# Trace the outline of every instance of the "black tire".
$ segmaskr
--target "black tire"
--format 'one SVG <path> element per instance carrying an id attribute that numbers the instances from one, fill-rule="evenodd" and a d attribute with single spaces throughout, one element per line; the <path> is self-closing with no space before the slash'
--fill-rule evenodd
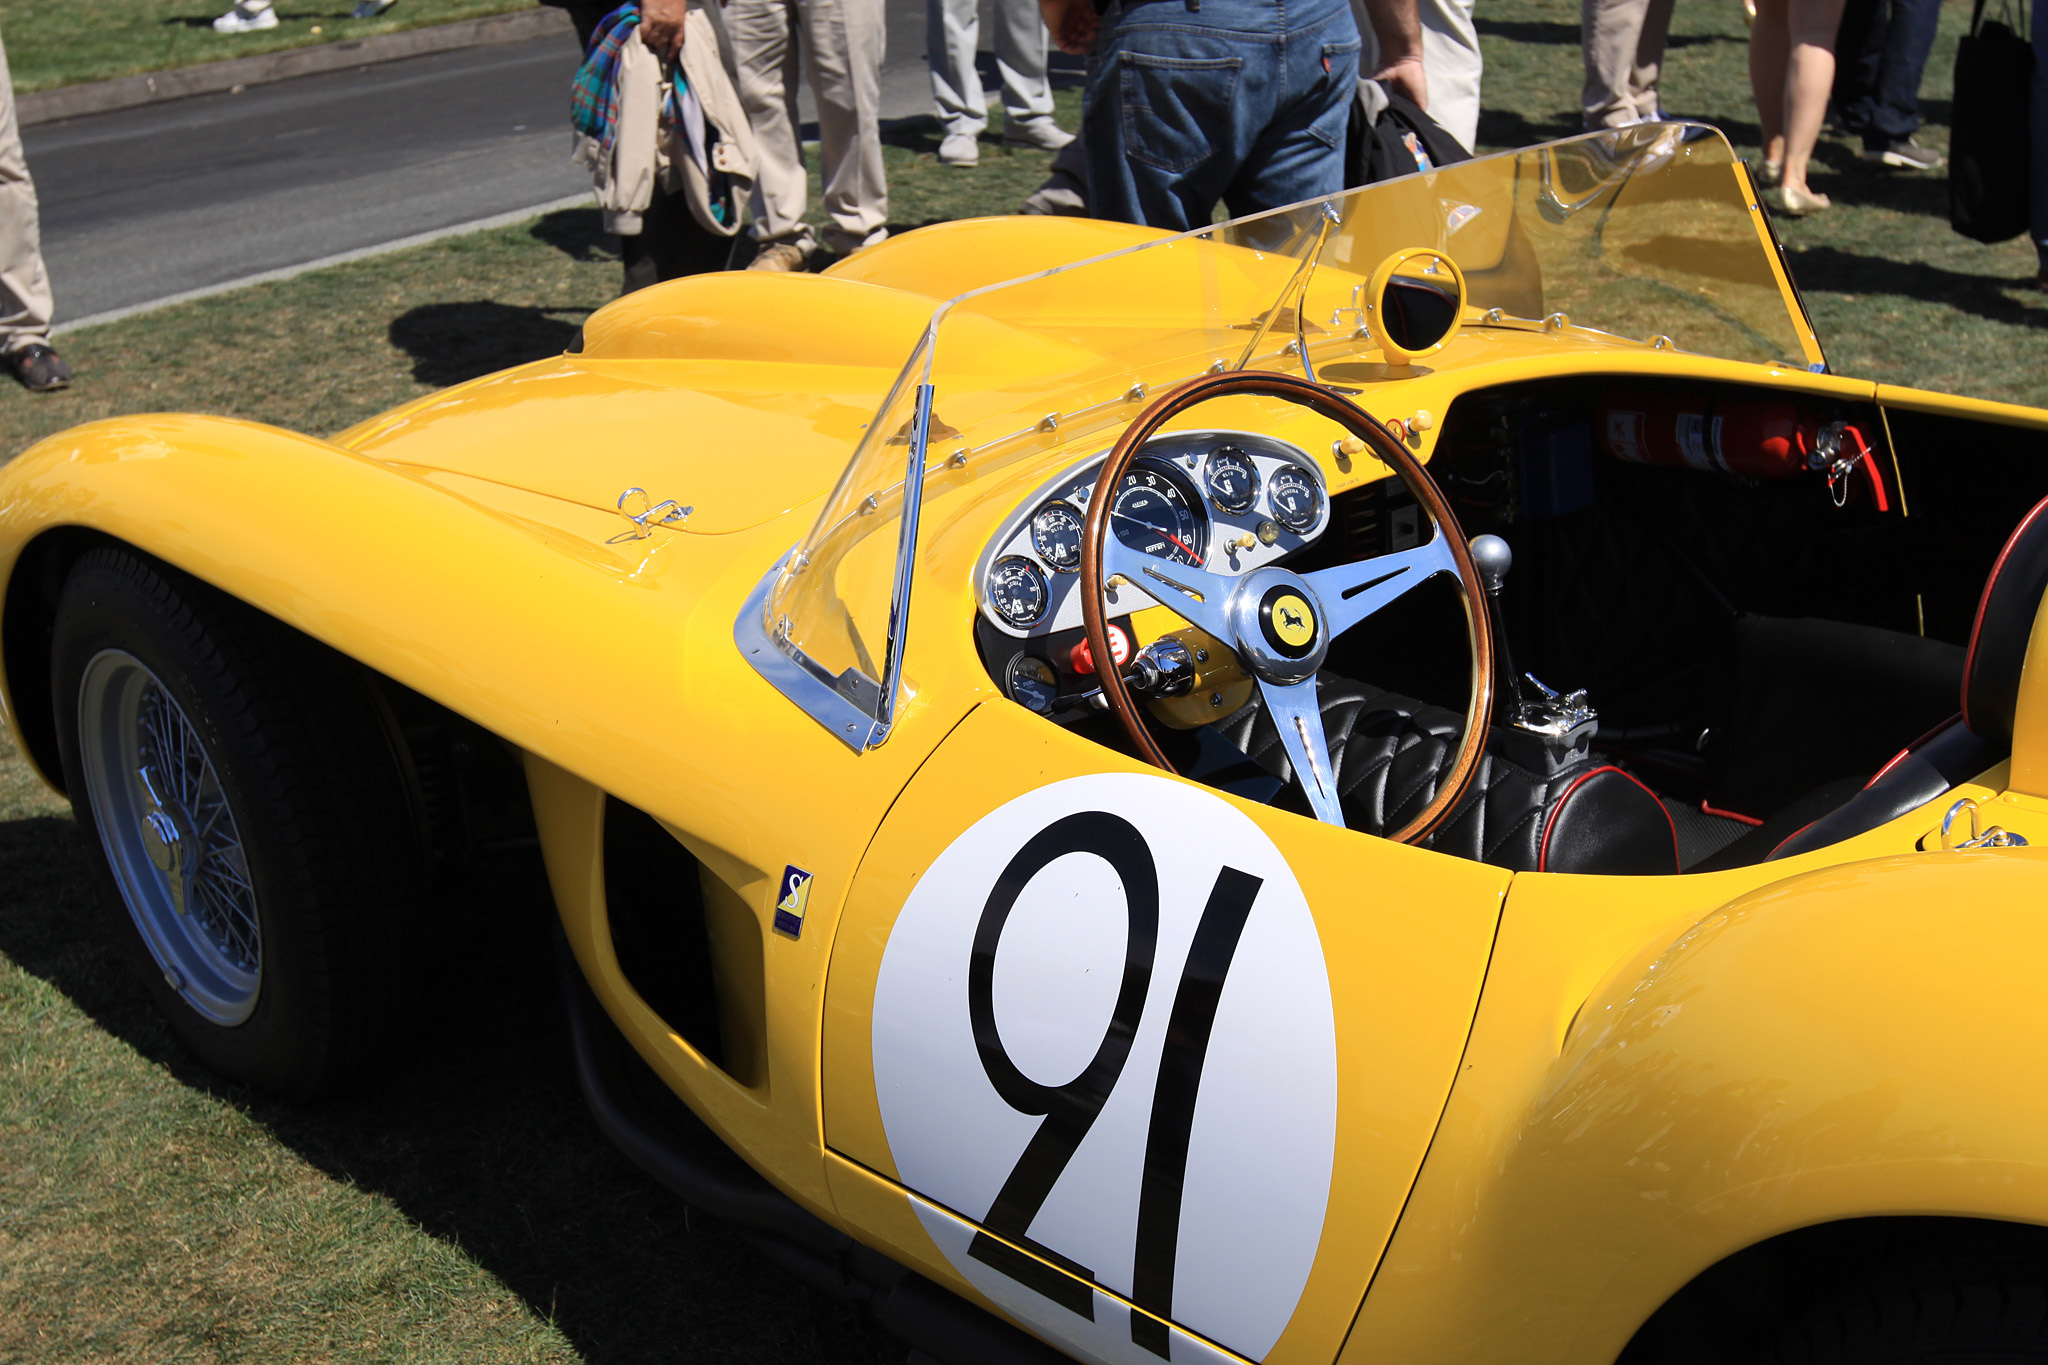
<path id="1" fill-rule="evenodd" d="M 1884 1292 L 1813 1315 L 1781 1340 L 1770 1358 L 1775 1365 L 2044 1365 L 2048 1360 L 2048 1283 L 1969 1277 L 1947 1282 L 1935 1281 Z"/>
<path id="2" fill-rule="evenodd" d="M 288 1098 L 311 1099 L 356 1087 L 390 1062 L 395 1045 L 414 1031 L 425 964 L 419 925 L 421 858 L 398 761 L 365 674 L 330 650 L 182 573 L 132 552 L 109 548 L 89 552 L 71 569 L 57 607 L 52 654 L 53 695 L 66 784 L 90 844 L 108 932 L 184 1043 L 208 1066 L 230 1078 Z M 175 983 L 180 956 L 213 942 L 241 984 L 218 995 Z M 216 884 L 234 886 L 230 912 L 198 895 L 196 864 L 163 848 L 202 850 L 222 827 L 236 836 L 240 855 L 208 853 Z M 138 765 L 122 755 L 142 754 L 141 767 L 205 773 L 204 799 L 159 800 L 160 777 L 121 784 Z M 212 768 L 154 759 L 167 714 Z M 153 724 L 112 725 L 114 691 L 124 685 Z M 83 715 L 80 694 L 90 675 L 95 712 Z M 132 752 L 108 736 L 141 734 Z M 138 863 L 137 848 L 165 861 Z M 211 815 L 202 828 L 187 805 Z M 183 925 L 185 940 L 163 937 Z"/>

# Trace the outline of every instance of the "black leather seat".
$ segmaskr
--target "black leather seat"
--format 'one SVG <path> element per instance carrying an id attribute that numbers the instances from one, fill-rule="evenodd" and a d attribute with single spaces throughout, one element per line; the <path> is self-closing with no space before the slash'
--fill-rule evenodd
<path id="1" fill-rule="evenodd" d="M 1599 763 L 1583 752 L 1557 764 L 1533 737 L 1496 728 L 1467 798 L 1425 846 L 1511 869 L 1629 874 L 1677 872 L 1676 836 L 1669 816 L 1655 794 L 1617 767 Z M 1327 673 L 1319 681 L 1322 717 L 1342 809 L 1350 828 L 1381 835 L 1403 827 L 1428 805 L 1455 759 L 1464 715 Z M 1307 811 L 1278 734 L 1257 700 L 1214 726 L 1214 730 L 1266 773 L 1289 785 L 1276 804 Z"/>
<path id="2" fill-rule="evenodd" d="M 1778 859 L 1824 847 L 1875 828 L 1916 809 L 2010 754 L 2022 671 L 2035 619 L 2048 583 L 2048 499 L 2043 499 L 2019 522 L 1991 569 L 1980 599 L 1963 665 L 1960 713 L 1902 750 L 1851 797 L 1777 842 L 1764 857 Z"/>

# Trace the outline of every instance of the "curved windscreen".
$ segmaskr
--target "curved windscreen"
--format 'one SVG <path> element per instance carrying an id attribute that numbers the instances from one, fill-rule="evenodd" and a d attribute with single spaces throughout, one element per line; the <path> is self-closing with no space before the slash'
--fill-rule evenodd
<path id="1" fill-rule="evenodd" d="M 856 748 L 881 742 L 889 727 L 908 610 L 910 569 L 921 507 L 953 485 L 1019 461 L 1070 460 L 1076 441 L 1106 447 L 1153 394 L 1200 373 L 1247 367 L 1312 373 L 1337 383 L 1378 369 L 1381 352 L 1365 324 L 1365 283 L 1376 265 L 1401 248 L 1431 247 L 1456 262 L 1468 284 L 1464 327 L 1545 330 L 1599 346 L 1675 348 L 1735 360 L 1819 368 L 1823 360 L 1729 146 L 1715 130 L 1655 123 L 1470 161 L 1100 256 L 959 295 L 939 306 L 807 538 L 766 589 L 753 624 L 810 700 L 800 702 Z"/>

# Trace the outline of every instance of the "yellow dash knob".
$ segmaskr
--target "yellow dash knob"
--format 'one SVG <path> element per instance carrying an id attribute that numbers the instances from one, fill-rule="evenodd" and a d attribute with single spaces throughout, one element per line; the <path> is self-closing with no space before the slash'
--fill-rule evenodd
<path id="1" fill-rule="evenodd" d="M 1413 432 L 1426 432 L 1434 426 L 1434 417 L 1428 410 L 1418 410 L 1409 421 L 1408 425 Z"/>

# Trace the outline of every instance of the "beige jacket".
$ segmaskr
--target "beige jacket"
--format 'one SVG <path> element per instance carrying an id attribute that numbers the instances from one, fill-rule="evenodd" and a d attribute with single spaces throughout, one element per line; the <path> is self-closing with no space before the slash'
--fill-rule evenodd
<path id="1" fill-rule="evenodd" d="M 689 132 L 664 125 L 659 115 L 666 78 L 663 63 L 635 36 L 621 48 L 618 123 L 609 157 L 597 140 L 577 133 L 573 156 L 590 172 L 607 231 L 622 235 L 638 234 L 658 183 L 665 193 L 685 192 L 694 217 L 709 231 L 728 237 L 738 232 L 738 208 L 750 195 L 756 166 L 756 142 L 719 48 L 721 26 L 700 6 L 693 4 L 687 12 L 681 66 L 685 80 L 701 106 L 709 157 Z M 720 170 L 733 180 L 733 221 L 721 223 L 712 215 L 710 176 Z"/>

